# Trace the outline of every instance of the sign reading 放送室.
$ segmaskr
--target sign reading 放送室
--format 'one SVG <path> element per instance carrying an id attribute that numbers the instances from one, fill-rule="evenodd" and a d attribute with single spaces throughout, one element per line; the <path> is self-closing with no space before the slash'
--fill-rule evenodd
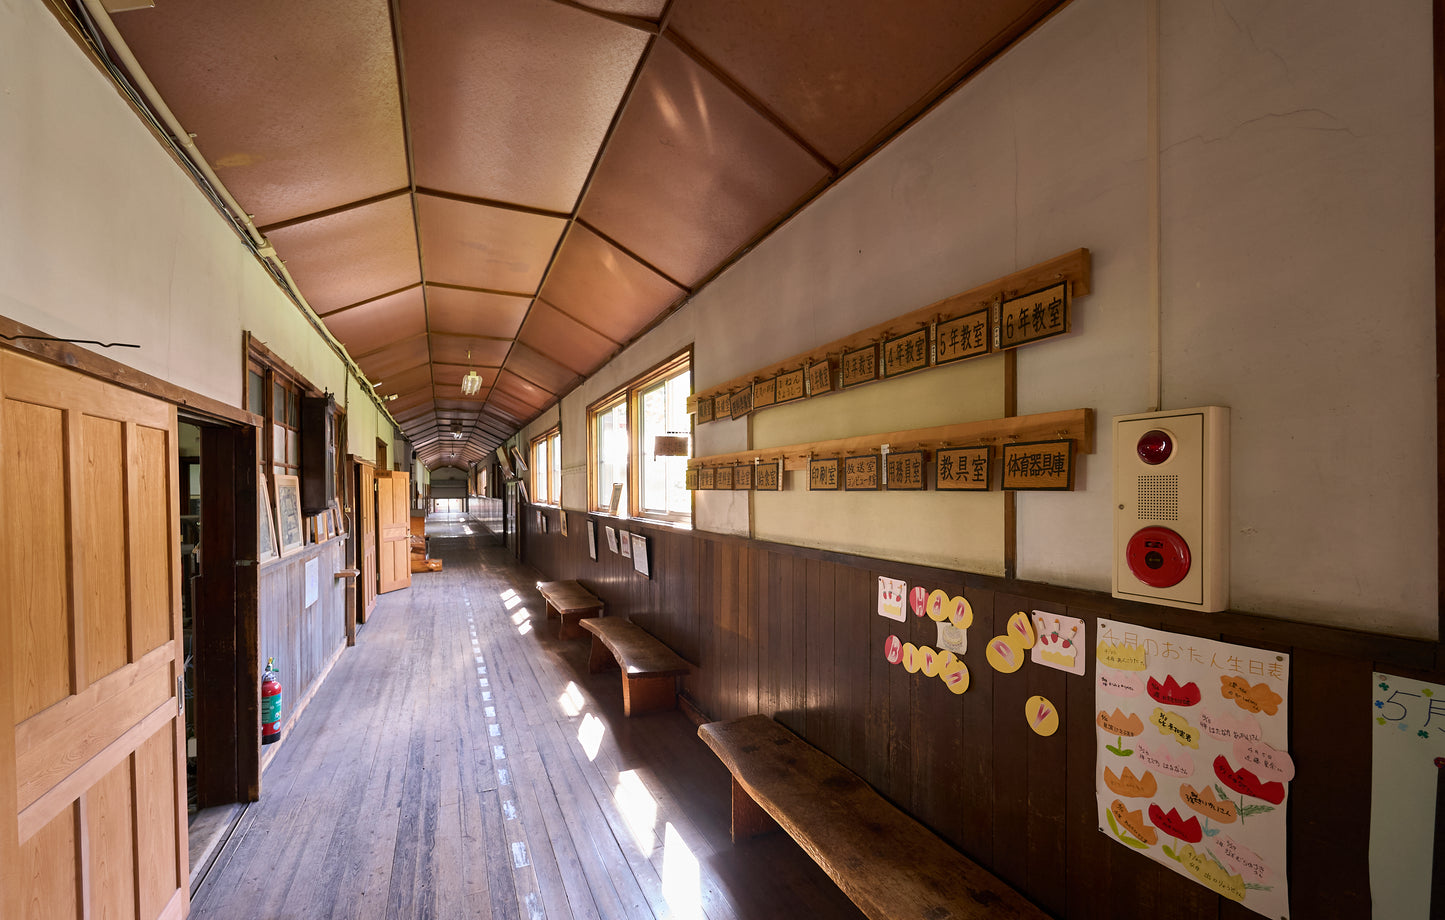
<path id="1" fill-rule="evenodd" d="M 878 490 L 880 486 L 880 459 L 878 454 L 868 454 L 860 456 L 849 456 L 844 459 L 844 488 L 849 491 L 866 490 Z"/>

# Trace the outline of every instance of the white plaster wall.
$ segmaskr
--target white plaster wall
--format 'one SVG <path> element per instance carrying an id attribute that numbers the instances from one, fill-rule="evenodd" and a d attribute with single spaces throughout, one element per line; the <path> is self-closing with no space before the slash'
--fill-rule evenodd
<path id="1" fill-rule="evenodd" d="M 241 334 L 248 329 L 317 386 L 348 400 L 346 367 L 101 74 L 40 3 L 8 3 L 0 6 L 0 314 L 58 336 L 135 343 L 139 349 L 95 349 L 132 367 L 233 406 L 241 406 L 244 375 Z M 373 457 L 375 436 L 391 442 L 391 425 L 359 390 L 349 407 L 352 450 Z"/>
<path id="2" fill-rule="evenodd" d="M 1305 4 L 1177 2 L 1160 3 L 1161 387 L 1164 407 L 1223 404 L 1233 408 L 1232 607 L 1269 615 L 1428 639 L 1436 633 L 1430 5 L 1422 0 L 1383 5 L 1350 0 Z M 1108 591 L 1113 535 L 1108 419 L 1152 406 L 1148 104 L 1149 0 L 1076 0 L 732 267 L 661 328 L 618 358 L 564 405 L 563 418 L 582 425 L 586 404 L 681 346 L 695 330 L 695 387 L 703 388 L 1082 245 L 1093 251 L 1093 294 L 1078 301 L 1073 335 L 1019 350 L 1017 402 L 1021 414 L 1085 406 L 1096 409 L 1098 451 L 1083 460 L 1076 493 L 1018 496 L 1018 576 Z M 747 533 L 747 503 L 732 493 L 698 493 L 695 520 L 700 529 Z M 699 455 L 745 449 L 749 428 L 739 421 L 704 424 L 697 433 Z M 563 452 L 584 464 L 586 439 L 571 439 Z"/>

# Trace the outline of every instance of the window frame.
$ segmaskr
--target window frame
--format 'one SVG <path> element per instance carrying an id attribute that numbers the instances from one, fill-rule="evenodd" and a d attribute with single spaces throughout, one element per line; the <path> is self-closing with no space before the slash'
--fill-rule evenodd
<path id="1" fill-rule="evenodd" d="M 259 440 L 258 451 L 273 496 L 276 474 L 300 476 L 304 462 L 301 449 L 300 399 L 322 394 L 293 368 L 248 334 L 246 345 L 246 374 L 243 395 L 246 410 L 262 417 L 264 422 L 258 431 Z M 296 440 L 296 462 L 282 461 L 278 463 L 275 456 L 276 428 L 279 424 Z M 251 376 L 254 372 L 262 379 L 262 406 L 252 406 Z M 282 416 L 278 419 L 276 415 L 276 390 L 278 386 L 288 395 Z M 339 421 L 333 428 L 333 437 L 339 438 Z M 293 406 L 295 410 L 294 420 L 285 410 Z M 341 480 L 338 471 L 337 484 Z"/>
<path id="2" fill-rule="evenodd" d="M 620 405 L 625 405 L 628 448 L 625 473 L 626 504 L 618 509 L 618 516 L 691 527 L 695 503 L 689 491 L 688 512 L 668 512 L 644 511 L 641 507 L 641 482 L 643 458 L 649 454 L 642 443 L 643 435 L 642 397 L 644 392 L 683 372 L 688 374 L 687 396 L 695 393 L 692 375 L 692 351 L 689 347 L 590 404 L 586 414 L 588 434 L 587 451 L 587 472 L 588 510 L 595 513 L 608 513 L 609 496 L 600 495 L 599 467 L 600 463 L 599 418 L 613 411 Z M 689 413 L 686 434 L 691 445 L 695 443 L 695 416 Z"/>
<path id="3" fill-rule="evenodd" d="M 532 476 L 531 490 L 534 503 L 554 507 L 561 507 L 560 425 L 533 439 L 530 445 L 530 464 Z M 547 457 L 545 462 L 538 459 L 539 447 L 546 447 Z M 546 488 L 541 487 L 544 480 Z"/>

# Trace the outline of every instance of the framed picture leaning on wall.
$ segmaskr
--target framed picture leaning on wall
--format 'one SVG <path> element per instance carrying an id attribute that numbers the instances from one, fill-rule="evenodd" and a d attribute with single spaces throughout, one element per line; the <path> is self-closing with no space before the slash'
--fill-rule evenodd
<path id="1" fill-rule="evenodd" d="M 258 537 L 257 562 L 263 562 L 280 557 L 276 541 L 276 532 L 269 486 L 263 468 L 258 468 L 257 506 L 257 521 Z"/>
<path id="2" fill-rule="evenodd" d="M 283 557 L 304 547 L 305 543 L 305 525 L 301 514 L 299 481 L 298 476 L 277 474 L 275 478 L 276 487 L 277 527 L 280 539 L 280 553 Z"/>

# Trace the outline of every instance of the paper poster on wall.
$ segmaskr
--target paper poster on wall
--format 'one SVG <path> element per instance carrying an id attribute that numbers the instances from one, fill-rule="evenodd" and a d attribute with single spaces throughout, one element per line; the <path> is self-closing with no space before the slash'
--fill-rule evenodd
<path id="1" fill-rule="evenodd" d="M 1264 916 L 1289 920 L 1286 850 L 1288 788 L 1295 771 L 1288 748 L 1289 657 L 1284 654 L 1100 619 L 1096 647 L 1097 805 L 1100 830 L 1151 859 Z"/>
<path id="2" fill-rule="evenodd" d="M 1031 659 L 1034 663 L 1079 675 L 1084 675 L 1087 654 L 1086 629 L 1084 622 L 1076 618 L 1034 610 L 1032 614 L 1037 640 L 1031 651 Z"/>
<path id="3" fill-rule="evenodd" d="M 621 529 L 618 533 L 618 538 L 620 554 L 624 557 L 631 558 L 631 534 L 627 531 Z"/>
<path id="4" fill-rule="evenodd" d="M 1375 916 L 1412 920 L 1426 920 L 1430 914 L 1432 871 L 1434 863 L 1433 839 L 1438 785 L 1445 758 L 1445 685 L 1413 680 L 1377 672 L 1373 674 L 1372 737 L 1372 776 L 1370 856 L 1371 900 Z"/>
<path id="5" fill-rule="evenodd" d="M 906 619 L 905 606 L 905 600 L 908 590 L 907 581 L 880 576 L 878 580 L 878 615 L 901 622 Z"/>
<path id="6" fill-rule="evenodd" d="M 319 599 L 319 558 L 313 558 L 306 561 L 304 568 L 304 607 L 309 607 Z"/>

